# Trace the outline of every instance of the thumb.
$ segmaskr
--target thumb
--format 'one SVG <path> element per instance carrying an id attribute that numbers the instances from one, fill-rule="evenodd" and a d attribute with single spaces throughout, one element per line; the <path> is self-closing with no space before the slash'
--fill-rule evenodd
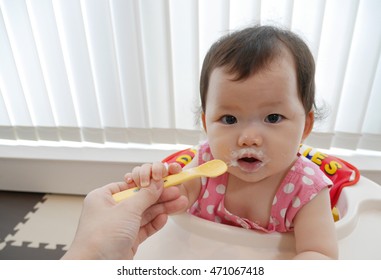
<path id="1" fill-rule="evenodd" d="M 147 209 L 151 206 L 156 203 L 160 196 L 163 191 L 163 182 L 162 180 L 158 181 L 151 180 L 149 186 L 142 188 L 131 197 L 125 201 L 134 212 L 140 215 Z"/>

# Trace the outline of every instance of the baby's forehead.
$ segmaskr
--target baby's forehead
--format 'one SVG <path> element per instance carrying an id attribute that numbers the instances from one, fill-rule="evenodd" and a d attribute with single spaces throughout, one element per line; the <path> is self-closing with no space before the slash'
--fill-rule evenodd
<path id="1" fill-rule="evenodd" d="M 230 76 L 232 80 L 236 81 L 245 80 L 257 74 L 261 74 L 265 72 L 270 71 L 275 68 L 280 67 L 285 63 L 290 65 L 295 72 L 297 71 L 296 59 L 293 54 L 285 44 L 281 43 L 280 42 L 279 46 L 273 49 L 271 54 L 266 54 L 263 59 L 251 58 L 249 53 L 247 57 L 248 61 L 252 60 L 252 63 L 239 64 L 237 61 L 226 61 L 221 65 L 215 65 L 211 72 L 211 76 L 217 69 L 218 71 L 222 70 L 225 74 Z M 253 56 L 259 56 L 256 52 Z"/>
<path id="2" fill-rule="evenodd" d="M 254 76 L 261 76 L 273 71 L 277 71 L 282 68 L 286 67 L 289 74 L 296 75 L 297 69 L 294 57 L 290 51 L 283 51 L 282 54 L 275 56 L 270 60 L 266 63 L 256 67 L 255 65 L 250 69 L 246 69 L 245 73 L 240 69 L 235 68 L 230 65 L 225 65 L 214 68 L 211 73 L 210 78 L 217 75 L 219 76 L 223 75 L 227 78 L 232 81 L 238 82 L 242 82 Z M 297 80 L 294 81 L 297 83 Z"/>

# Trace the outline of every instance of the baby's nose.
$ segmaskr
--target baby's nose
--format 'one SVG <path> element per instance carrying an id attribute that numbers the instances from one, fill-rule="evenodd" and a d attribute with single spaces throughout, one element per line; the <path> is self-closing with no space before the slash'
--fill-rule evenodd
<path id="1" fill-rule="evenodd" d="M 251 129 L 245 129 L 240 136 L 238 141 L 239 146 L 261 146 L 263 141 L 261 136 L 257 130 Z"/>

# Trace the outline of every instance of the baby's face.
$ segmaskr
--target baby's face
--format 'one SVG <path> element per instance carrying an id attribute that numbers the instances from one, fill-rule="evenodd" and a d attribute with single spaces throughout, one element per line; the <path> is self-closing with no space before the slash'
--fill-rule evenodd
<path id="1" fill-rule="evenodd" d="M 274 175 L 284 176 L 296 158 L 300 143 L 308 134 L 313 123 L 313 113 L 306 114 L 302 104 L 298 97 L 297 80 L 293 61 L 290 55 L 286 54 L 272 62 L 269 67 L 242 81 L 234 81 L 234 75 L 227 74 L 223 68 L 216 68 L 211 74 L 206 103 L 206 109 L 203 118 L 204 125 L 213 156 L 228 163 L 230 173 L 245 181 L 252 182 L 257 182 Z"/>

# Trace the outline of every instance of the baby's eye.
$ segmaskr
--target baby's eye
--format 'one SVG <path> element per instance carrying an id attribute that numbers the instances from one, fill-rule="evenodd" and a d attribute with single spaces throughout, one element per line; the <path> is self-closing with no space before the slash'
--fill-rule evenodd
<path id="1" fill-rule="evenodd" d="M 237 121 L 236 117 L 235 117 L 231 115 L 226 115 L 221 118 L 221 122 L 225 124 L 233 124 L 237 123 Z"/>
<path id="2" fill-rule="evenodd" d="M 269 115 L 265 118 L 265 122 L 272 123 L 278 123 L 285 118 L 282 115 L 278 114 L 271 114 Z"/>

